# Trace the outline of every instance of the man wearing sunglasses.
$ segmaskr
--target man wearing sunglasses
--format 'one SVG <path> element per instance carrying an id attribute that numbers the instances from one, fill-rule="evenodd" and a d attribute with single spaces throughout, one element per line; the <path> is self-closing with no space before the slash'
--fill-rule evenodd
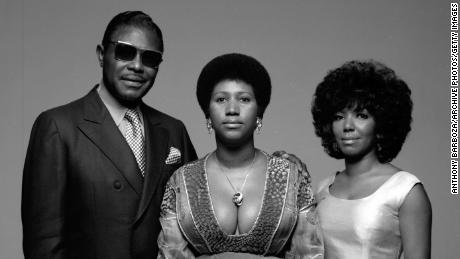
<path id="1" fill-rule="evenodd" d="M 97 56 L 102 68 L 102 80 L 84 97 L 66 105 L 43 112 L 34 123 L 27 152 L 24 169 L 22 198 L 23 244 L 25 258 L 92 258 L 135 259 L 155 258 L 157 251 L 157 236 L 161 228 L 158 219 L 165 184 L 172 172 L 185 163 L 197 157 L 184 125 L 179 121 L 144 104 L 141 99 L 152 87 L 162 59 L 163 43 L 161 31 L 148 15 L 138 11 L 121 13 L 114 17 L 106 28 L 101 45 L 97 45 Z"/>

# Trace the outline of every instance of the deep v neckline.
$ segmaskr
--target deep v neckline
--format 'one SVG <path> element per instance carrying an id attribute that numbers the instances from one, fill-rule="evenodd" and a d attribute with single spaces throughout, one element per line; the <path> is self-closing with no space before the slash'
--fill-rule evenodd
<path id="1" fill-rule="evenodd" d="M 285 206 L 289 183 L 290 165 L 288 161 L 268 155 L 263 198 L 257 217 L 252 227 L 248 232 L 240 234 L 228 234 L 223 231 L 216 217 L 212 204 L 207 176 L 205 170 L 207 156 L 184 171 L 184 181 L 187 194 L 188 204 L 196 233 L 202 238 L 210 252 L 214 253 L 225 252 L 246 252 L 250 251 L 257 254 L 264 254 L 268 249 L 281 221 Z"/>
<path id="2" fill-rule="evenodd" d="M 258 223 L 260 217 L 263 210 L 263 207 L 265 203 L 266 191 L 267 191 L 268 173 L 269 169 L 270 157 L 263 151 L 259 151 L 264 155 L 266 159 L 265 167 L 264 190 L 263 189 L 261 204 L 258 210 L 257 216 L 250 229 L 246 233 L 232 234 L 226 233 L 223 229 L 216 215 L 209 185 L 207 169 L 207 160 L 213 153 L 206 155 L 203 166 L 204 170 L 204 175 L 206 184 L 207 194 L 209 200 L 210 210 L 216 225 L 218 225 L 218 230 L 224 235 L 231 237 L 236 237 L 240 236 L 249 235 L 253 232 Z M 238 225 L 237 228 L 238 230 Z"/>

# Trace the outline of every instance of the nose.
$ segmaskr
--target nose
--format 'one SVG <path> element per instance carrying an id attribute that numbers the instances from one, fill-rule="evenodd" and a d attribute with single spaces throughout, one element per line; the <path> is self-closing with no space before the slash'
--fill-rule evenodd
<path id="1" fill-rule="evenodd" d="M 143 70 L 143 66 L 140 54 L 138 52 L 133 60 L 129 62 L 128 67 L 130 69 L 134 71 L 139 72 Z"/>
<path id="2" fill-rule="evenodd" d="M 349 114 L 345 116 L 344 121 L 344 132 L 349 132 L 354 130 L 355 128 L 354 122 L 353 118 L 351 114 Z"/>
<path id="3" fill-rule="evenodd" d="M 240 107 L 239 108 L 239 103 L 235 100 L 231 99 L 227 104 L 226 109 L 226 115 L 239 115 Z"/>

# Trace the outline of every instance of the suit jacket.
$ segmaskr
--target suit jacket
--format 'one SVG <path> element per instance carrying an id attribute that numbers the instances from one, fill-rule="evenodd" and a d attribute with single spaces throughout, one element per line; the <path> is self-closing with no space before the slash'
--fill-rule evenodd
<path id="1" fill-rule="evenodd" d="M 25 258 L 77 258 L 82 259 L 101 258 L 140 259 L 157 257 L 157 237 L 161 227 L 158 220 L 165 183 L 173 172 L 187 161 L 195 160 L 197 156 L 183 123 L 142 103 L 140 107 L 143 115 L 146 147 L 146 169 L 145 180 L 141 175 L 132 151 L 94 88 L 84 97 L 68 104 L 41 113 L 34 123 L 24 165 L 21 214 L 23 223 L 23 246 Z M 181 151 L 181 162 L 172 165 L 165 163 L 171 146 Z"/>

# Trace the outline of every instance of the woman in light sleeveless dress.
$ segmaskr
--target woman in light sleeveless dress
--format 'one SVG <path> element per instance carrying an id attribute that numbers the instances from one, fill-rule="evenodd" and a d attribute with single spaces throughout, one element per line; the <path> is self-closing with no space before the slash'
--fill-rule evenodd
<path id="1" fill-rule="evenodd" d="M 331 157 L 345 160 L 345 168 L 320 183 L 317 195 L 319 217 L 324 236 L 325 258 L 333 259 L 388 258 L 400 258 L 403 253 L 405 259 L 418 258 L 416 259 L 430 258 L 431 236 L 431 205 L 423 186 L 417 177 L 389 163 L 397 156 L 410 130 L 412 106 L 411 92 L 406 83 L 396 76 L 393 70 L 378 62 L 371 61 L 351 61 L 329 72 L 317 88 L 313 99 L 312 110 L 316 134 L 321 138 L 324 149 Z"/>

